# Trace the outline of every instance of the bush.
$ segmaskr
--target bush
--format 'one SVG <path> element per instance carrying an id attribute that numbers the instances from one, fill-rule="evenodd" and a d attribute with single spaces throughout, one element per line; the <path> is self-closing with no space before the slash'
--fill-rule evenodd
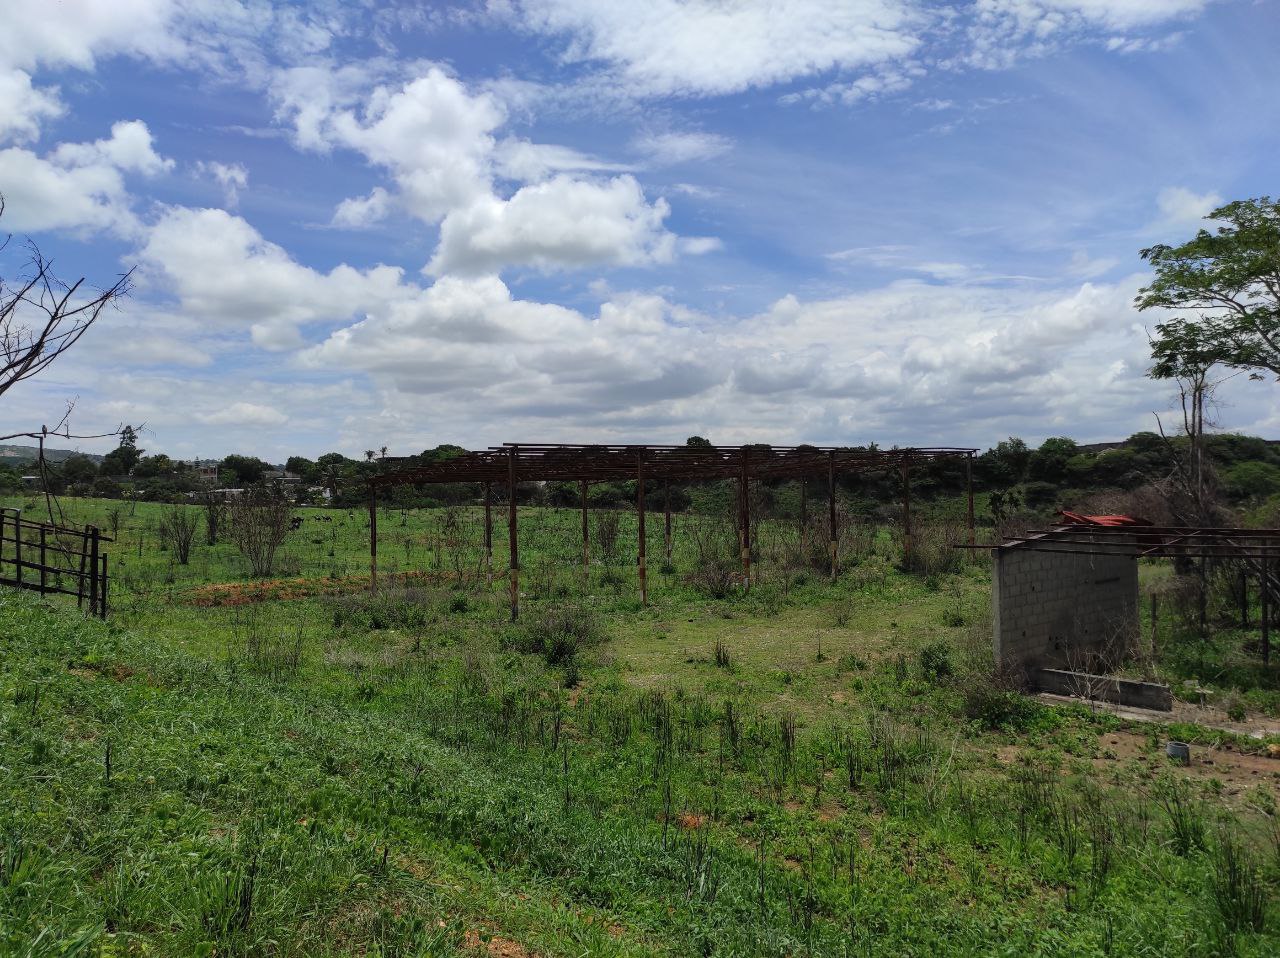
<path id="1" fill-rule="evenodd" d="M 979 681 L 965 688 L 963 709 L 966 717 L 988 729 L 1024 730 L 1039 713 L 1040 707 L 1037 703 L 1016 691 L 1002 688 L 990 683 Z"/>
<path id="2" fill-rule="evenodd" d="M 928 679 L 935 682 L 953 675 L 954 671 L 950 656 L 950 647 L 944 642 L 938 641 L 922 647 L 919 654 L 921 672 Z"/>
<path id="3" fill-rule="evenodd" d="M 411 630 L 423 628 L 431 622 L 428 593 L 418 589 L 383 589 L 376 593 L 363 592 L 332 598 L 329 603 L 333 611 L 333 627 L 338 628 L 360 628 L 372 630 L 399 629 Z"/>
<path id="4" fill-rule="evenodd" d="M 597 646 L 605 640 L 604 632 L 597 617 L 587 608 L 563 606 L 548 610 L 539 617 L 525 624 L 519 628 L 510 644 L 520 652 L 541 654 L 550 665 L 568 664 L 583 650 Z"/>
<path id="5" fill-rule="evenodd" d="M 188 565 L 197 525 L 195 510 L 185 506 L 171 506 L 161 518 L 157 527 L 157 532 L 162 544 L 171 550 L 180 565 Z"/>

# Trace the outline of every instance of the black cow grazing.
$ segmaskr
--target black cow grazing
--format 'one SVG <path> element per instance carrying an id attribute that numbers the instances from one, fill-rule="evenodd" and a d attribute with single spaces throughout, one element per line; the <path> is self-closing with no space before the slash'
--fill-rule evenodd
<path id="1" fill-rule="evenodd" d="M 290 526 L 291 530 L 298 530 L 301 526 L 303 521 L 303 517 L 292 517 Z"/>

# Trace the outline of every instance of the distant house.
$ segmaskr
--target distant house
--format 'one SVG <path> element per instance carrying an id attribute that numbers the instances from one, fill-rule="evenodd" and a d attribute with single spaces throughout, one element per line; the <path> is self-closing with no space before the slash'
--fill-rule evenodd
<path id="1" fill-rule="evenodd" d="M 196 459 L 188 463 L 193 473 L 200 482 L 207 485 L 216 486 L 219 480 L 218 461 L 214 460 L 200 460 Z"/>
<path id="2" fill-rule="evenodd" d="M 300 475 L 284 470 L 265 470 L 262 475 L 262 481 L 267 484 L 272 484 L 278 487 L 288 489 L 297 488 L 303 479 Z"/>

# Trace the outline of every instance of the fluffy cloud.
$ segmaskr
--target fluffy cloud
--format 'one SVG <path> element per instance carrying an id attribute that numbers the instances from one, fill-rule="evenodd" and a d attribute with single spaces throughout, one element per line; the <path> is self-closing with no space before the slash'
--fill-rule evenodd
<path id="1" fill-rule="evenodd" d="M 445 278 L 420 293 L 378 309 L 302 354 L 307 367 L 369 373 L 382 392 L 388 436 L 415 435 L 422 394 L 431 394 L 434 419 L 452 422 L 454 435 L 479 444 L 522 435 L 568 439 L 589 435 L 670 440 L 697 433 L 735 440 L 843 440 L 985 441 L 993 433 L 1039 436 L 1089 421 L 1092 429 L 1121 435 L 1139 428 L 1148 410 L 1159 407 L 1159 387 L 1145 378 L 1146 351 L 1129 304 L 1140 278 L 1052 290 L 903 281 L 865 292 L 814 302 L 786 296 L 757 316 L 711 320 L 654 295 L 613 294 L 593 316 L 559 306 L 515 299 L 497 277 Z"/>
<path id="2" fill-rule="evenodd" d="M 55 89 L 40 89 L 33 87 L 30 75 L 22 70 L 0 70 L 0 102 L 6 105 L 0 116 L 0 143 L 10 141 L 21 143 L 35 139 L 38 135 L 41 121 L 61 115 L 65 110 Z"/>
<path id="3" fill-rule="evenodd" d="M 563 176 L 519 189 L 508 201 L 489 196 L 447 216 L 442 225 L 440 244 L 428 268 L 436 274 L 456 271 L 467 273 L 495 272 L 507 264 L 520 264 L 542 269 L 571 268 L 598 263 L 633 266 L 671 261 L 677 238 L 661 227 L 670 210 L 664 199 L 648 204 L 637 181 L 627 174 L 602 183 L 578 180 Z"/>
<path id="4" fill-rule="evenodd" d="M 69 0 L 53 4 L 39 0 L 13 0 L 6 4 L 5 29 L 0 32 L 0 62 L 23 68 L 45 65 L 92 69 L 98 57 L 117 53 L 141 56 L 158 60 L 170 59 L 182 53 L 184 44 L 173 32 L 174 22 L 183 12 L 185 5 L 174 0 L 114 0 L 109 4 L 86 0 Z"/>
<path id="5" fill-rule="evenodd" d="M 303 148 L 326 150 L 338 147 L 359 151 L 372 164 L 388 170 L 398 185 L 402 202 L 412 214 L 428 222 L 436 222 L 449 212 L 490 193 L 490 159 L 495 147 L 493 132 L 505 119 L 501 106 L 488 94 L 471 95 L 464 85 L 434 65 L 422 75 L 399 86 L 383 83 L 366 92 L 362 86 L 369 78 L 367 73 L 300 68 L 284 72 L 273 87 L 279 116 L 294 123 L 296 142 Z"/>
<path id="6" fill-rule="evenodd" d="M 1204 227 L 1203 220 L 1215 209 L 1223 205 L 1224 201 L 1221 195 L 1212 191 L 1202 194 L 1198 194 L 1184 187 L 1171 187 L 1161 190 L 1157 197 L 1157 205 L 1160 215 L 1153 229 L 1163 231 Z"/>
<path id="7" fill-rule="evenodd" d="M 209 177 L 219 184 L 223 190 L 226 205 L 230 208 L 237 207 L 239 198 L 239 191 L 247 187 L 249 178 L 248 171 L 242 163 L 224 163 L 216 161 L 201 161 L 196 164 L 196 172 Z"/>
<path id="8" fill-rule="evenodd" d="M 710 362 L 714 342 L 667 302 L 655 296 L 623 296 L 603 305 L 593 319 L 561 306 L 517 300 L 498 278 L 488 277 L 442 279 L 413 299 L 403 300 L 332 336 L 304 354 L 304 363 L 314 367 L 368 372 L 388 391 L 383 395 L 389 409 L 421 407 L 420 400 L 405 399 L 430 394 L 436 418 L 446 417 L 474 436 L 480 430 L 478 410 L 491 420 L 498 412 L 538 422 L 541 429 L 560 416 L 615 417 L 620 409 L 647 407 L 697 396 L 723 376 Z"/>
<path id="9" fill-rule="evenodd" d="M 576 178 L 560 171 L 600 171 L 614 166 L 567 148 L 512 139 L 498 140 L 494 133 L 505 121 L 505 112 L 491 93 L 475 93 L 435 65 L 403 84 L 383 82 L 361 92 L 381 66 L 371 65 L 363 70 L 328 72 L 313 67 L 284 72 L 274 88 L 279 117 L 292 121 L 298 146 L 322 151 L 340 147 L 358 151 L 373 165 L 389 170 L 399 190 L 394 197 L 379 187 L 366 197 L 343 200 L 332 219 L 337 226 L 364 227 L 386 216 L 394 202 L 428 224 L 441 221 L 439 245 L 427 268 L 437 274 L 454 270 L 469 273 L 497 272 L 508 266 L 529 266 L 545 270 L 577 268 L 594 264 L 631 265 L 671 261 L 677 239 L 661 227 L 670 210 L 663 199 L 648 203 L 638 182 L 628 174 L 604 181 Z M 531 181 L 504 199 L 494 184 L 498 176 Z"/>
<path id="10" fill-rule="evenodd" d="M 183 311 L 199 320 L 225 328 L 248 328 L 256 345 L 269 349 L 285 349 L 301 344 L 299 327 L 310 323 L 345 320 L 366 309 L 379 306 L 404 295 L 401 269 L 381 266 L 363 272 L 343 264 L 325 273 L 298 264 L 278 245 L 268 242 L 248 222 L 219 209 L 170 209 L 150 231 L 140 254 L 151 278 L 174 291 Z"/>
<path id="11" fill-rule="evenodd" d="M 367 228 L 381 221 L 387 216 L 391 206 L 391 196 L 383 187 L 375 187 L 367 196 L 344 199 L 335 210 L 332 220 L 332 225 L 352 229 L 362 229 Z"/>
<path id="12" fill-rule="evenodd" d="M 111 231 L 121 235 L 133 235 L 140 230 L 125 183 L 125 172 L 151 178 L 172 168 L 173 162 L 155 152 L 147 125 L 137 120 L 116 123 L 109 138 L 89 143 L 64 143 L 44 157 L 17 146 L 0 152 L 0 183 L 5 184 L 5 227 L 25 232 L 48 230 Z"/>
<path id="13" fill-rule="evenodd" d="M 916 32 L 924 21 L 916 4 L 905 0 L 846 0 L 840 4 L 819 0 L 786 0 L 765 4 L 728 4 L 714 0 L 656 0 L 646 3 L 615 3 L 608 0 L 516 0 L 515 9 L 523 25 L 532 31 L 570 39 L 561 56 L 568 62 L 602 62 L 615 72 L 617 82 L 641 96 L 718 95 L 781 83 L 835 69 L 849 70 L 901 58 L 915 50 L 920 42 Z"/>
<path id="14" fill-rule="evenodd" d="M 202 423 L 214 425 L 229 425 L 251 427 L 272 427 L 282 425 L 288 421 L 288 416 L 275 407 L 241 401 L 237 401 L 211 412 L 197 414 L 196 418 Z"/>

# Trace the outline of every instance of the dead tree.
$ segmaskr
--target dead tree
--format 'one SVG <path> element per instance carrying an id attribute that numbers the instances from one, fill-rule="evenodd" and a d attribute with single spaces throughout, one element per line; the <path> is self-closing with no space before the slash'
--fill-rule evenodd
<path id="1" fill-rule="evenodd" d="M 107 289 L 86 291 L 84 278 L 69 284 L 58 279 L 52 270 L 52 264 L 33 243 L 27 242 L 28 260 L 26 269 L 12 283 L 0 276 L 0 397 L 20 382 L 38 375 L 78 341 L 97 320 L 104 310 L 128 293 L 133 270 L 125 273 Z M 6 249 L 12 237 L 5 237 L 0 243 L 0 252 Z M 0 196 L 0 216 L 5 208 Z"/>
<path id="2" fill-rule="evenodd" d="M 84 277 L 69 284 L 59 279 L 53 271 L 52 264 L 33 242 L 27 241 L 27 262 L 15 280 L 9 280 L 0 274 L 0 399 L 16 385 L 41 373 L 76 343 L 96 322 L 107 307 L 115 305 L 130 290 L 132 269 L 123 274 L 110 286 L 104 289 L 86 287 Z M 73 435 L 69 419 L 75 403 L 70 403 L 52 429 L 48 425 L 0 436 L 0 441 L 22 438 L 34 439 L 39 446 L 38 468 L 45 491 L 50 521 L 54 521 L 54 503 L 48 492 L 48 468 L 44 458 L 44 442 L 50 435 L 65 439 L 100 438 L 119 433 L 120 429 L 92 435 Z M 8 248 L 12 237 L 4 236 L 0 241 L 0 254 Z M 4 210 L 4 199 L 0 195 L 0 217 Z"/>
<path id="3" fill-rule="evenodd" d="M 274 566 L 275 554 L 290 529 L 293 508 L 281 491 L 271 486 L 250 487 L 231 501 L 228 512 L 230 538 L 249 563 L 252 576 L 260 578 L 270 576 Z"/>
<path id="4" fill-rule="evenodd" d="M 201 497 L 205 513 L 206 540 L 208 545 L 212 546 L 217 544 L 220 532 L 224 524 L 226 505 L 221 496 L 213 490 L 207 490 Z"/>
<path id="5" fill-rule="evenodd" d="M 197 518 L 194 510 L 188 507 L 174 505 L 162 517 L 158 525 L 159 538 L 170 549 L 180 565 L 185 565 L 189 563 L 190 554 L 197 527 Z"/>

